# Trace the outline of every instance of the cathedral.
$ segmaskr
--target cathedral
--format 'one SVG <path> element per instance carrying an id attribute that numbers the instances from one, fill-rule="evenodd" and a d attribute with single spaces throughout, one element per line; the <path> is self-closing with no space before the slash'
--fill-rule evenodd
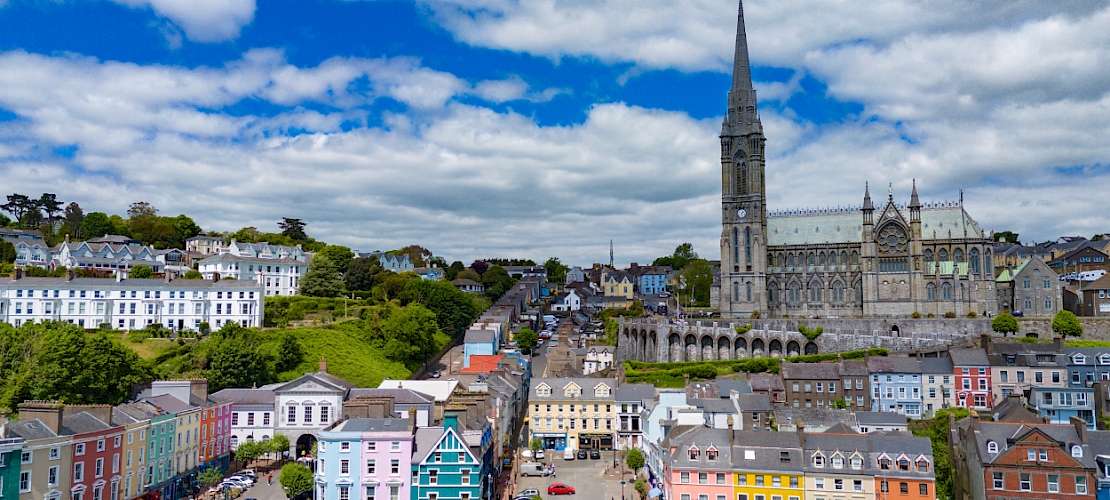
<path id="1" fill-rule="evenodd" d="M 872 200 L 869 187 L 864 186 L 862 205 L 852 209 L 823 209 L 768 212 L 766 202 L 764 136 L 751 79 L 742 4 L 738 16 L 732 84 L 721 134 L 722 192 L 722 227 L 719 289 L 715 291 L 723 317 L 793 317 L 850 318 L 863 317 L 955 314 L 959 317 L 996 312 L 991 235 L 985 233 L 958 202 L 921 203 L 914 183 L 908 203 L 897 203 L 889 186 L 886 199 Z"/>

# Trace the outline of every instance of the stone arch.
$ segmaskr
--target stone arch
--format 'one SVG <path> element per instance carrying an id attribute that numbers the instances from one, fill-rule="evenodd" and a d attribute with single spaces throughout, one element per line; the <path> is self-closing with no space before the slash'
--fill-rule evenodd
<path id="1" fill-rule="evenodd" d="M 679 335 L 676 333 L 671 333 L 668 339 L 668 362 L 677 362 L 682 361 L 683 355 L 683 349 Z"/>
<path id="2" fill-rule="evenodd" d="M 737 338 L 734 344 L 735 350 L 735 359 L 743 359 L 749 357 L 748 348 L 746 339 L 742 338 Z"/>
<path id="3" fill-rule="evenodd" d="M 804 348 L 804 354 L 809 355 L 819 354 L 819 348 L 815 342 L 809 341 L 811 342 L 807 342 Z"/>
<path id="4" fill-rule="evenodd" d="M 311 434 L 302 434 L 297 439 L 295 443 L 295 453 L 297 457 L 303 457 L 308 455 L 317 441 L 317 438 Z"/>
<path id="5" fill-rule="evenodd" d="M 640 330 L 640 340 L 639 345 L 640 351 L 640 357 L 639 359 L 647 361 L 649 360 L 648 355 L 649 355 L 648 346 L 648 335 L 646 330 Z"/>
<path id="6" fill-rule="evenodd" d="M 765 357 L 765 346 L 763 340 L 759 338 L 755 338 L 751 343 L 751 357 Z"/>
<path id="7" fill-rule="evenodd" d="M 786 356 L 796 356 L 801 354 L 801 347 L 797 341 L 792 340 L 787 343 Z"/>
<path id="8" fill-rule="evenodd" d="M 900 328 L 897 324 L 893 324 L 890 331 L 891 332 L 891 336 L 895 337 L 899 337 L 901 336 L 901 332 Z"/>
<path id="9" fill-rule="evenodd" d="M 805 264 L 807 266 L 812 266 L 816 265 L 816 259 L 815 252 L 811 251 L 807 254 L 807 258 Z"/>
<path id="10" fill-rule="evenodd" d="M 728 360 L 732 358 L 731 347 L 729 339 L 727 336 L 720 336 L 717 341 L 717 354 L 716 359 L 723 360 Z"/>
<path id="11" fill-rule="evenodd" d="M 648 357 L 643 360 L 647 361 L 656 361 L 658 357 L 657 342 L 658 336 L 656 331 L 652 330 L 648 335 L 648 342 L 647 353 Z"/>
<path id="12" fill-rule="evenodd" d="M 712 337 L 708 335 L 704 335 L 701 339 L 700 344 L 700 360 L 707 361 L 716 359 L 714 348 L 714 342 Z"/>
<path id="13" fill-rule="evenodd" d="M 693 334 L 688 334 L 684 339 L 684 353 L 685 357 L 684 361 L 698 361 L 699 357 L 697 339 Z"/>
<path id="14" fill-rule="evenodd" d="M 783 349 L 782 342 L 777 338 L 771 340 L 768 346 L 768 352 L 770 356 L 775 357 L 782 357 L 783 353 Z"/>

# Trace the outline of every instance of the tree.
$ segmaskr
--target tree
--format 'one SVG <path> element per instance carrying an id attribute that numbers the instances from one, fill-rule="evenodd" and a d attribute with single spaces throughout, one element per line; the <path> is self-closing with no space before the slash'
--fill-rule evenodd
<path id="1" fill-rule="evenodd" d="M 457 278 L 459 274 L 466 268 L 464 264 L 460 261 L 454 261 L 446 268 L 445 272 L 445 276 L 447 281 L 452 281 Z"/>
<path id="2" fill-rule="evenodd" d="M 154 277 L 154 272 L 151 267 L 143 264 L 137 264 L 131 268 L 130 277 L 136 279 L 143 279 L 150 278 Z"/>
<path id="3" fill-rule="evenodd" d="M 222 476 L 219 467 L 212 466 L 205 469 L 196 477 L 201 486 L 206 489 L 211 487 L 220 481 Z"/>
<path id="4" fill-rule="evenodd" d="M 647 485 L 643 478 L 636 478 L 636 479 L 633 485 L 635 490 L 639 493 L 641 500 L 647 499 L 648 490 Z"/>
<path id="5" fill-rule="evenodd" d="M 348 290 L 370 291 L 377 283 L 377 276 L 383 271 L 378 258 L 356 258 L 351 260 L 349 267 L 343 277 L 344 282 Z"/>
<path id="6" fill-rule="evenodd" d="M 1052 323 L 1052 331 L 1056 334 L 1064 337 L 1073 336 L 1078 337 L 1083 335 L 1083 327 L 1075 314 L 1067 310 L 1060 310 L 1054 317 Z"/>
<path id="7" fill-rule="evenodd" d="M 35 202 L 28 197 L 17 193 L 17 194 L 8 195 L 6 204 L 0 205 L 0 209 L 12 214 L 16 222 L 21 222 L 26 214 L 33 209 L 37 210 Z"/>
<path id="8" fill-rule="evenodd" d="M 344 246 L 334 245 L 328 245 L 322 251 L 318 252 L 314 258 L 321 256 L 326 257 L 333 264 L 335 268 L 341 275 L 347 272 L 355 256 L 349 247 Z"/>
<path id="9" fill-rule="evenodd" d="M 70 229 L 72 233 L 77 234 L 84 218 L 84 213 L 80 206 L 75 202 L 71 202 L 66 207 L 64 211 L 64 226 Z"/>
<path id="10" fill-rule="evenodd" d="M 127 212 L 128 218 L 147 216 L 153 217 L 157 215 L 158 210 L 152 204 L 142 201 L 131 204 Z"/>
<path id="11" fill-rule="evenodd" d="M 632 448 L 627 454 L 625 458 L 627 466 L 633 470 L 634 474 L 645 465 L 645 460 L 641 451 L 637 448 Z"/>
<path id="12" fill-rule="evenodd" d="M 1019 233 L 1014 233 L 1010 231 L 1003 231 L 999 232 L 994 232 L 994 241 L 999 242 L 1007 242 L 1016 244 L 1020 244 L 1019 237 Z"/>
<path id="13" fill-rule="evenodd" d="M 252 440 L 248 440 L 238 444 L 235 450 L 235 460 L 247 463 L 257 460 L 262 454 L 266 452 L 266 446 L 264 443 Z"/>
<path id="14" fill-rule="evenodd" d="M 481 283 L 481 276 L 477 272 L 472 269 L 465 268 L 457 274 L 455 279 L 469 279 Z"/>
<path id="15" fill-rule="evenodd" d="M 446 281 L 431 281 L 420 279 L 413 279 L 406 282 L 404 294 L 409 300 L 423 305 L 435 314 L 438 327 L 443 332 L 454 337 L 462 335 L 478 316 L 480 312 L 475 304 L 473 297 Z"/>
<path id="16" fill-rule="evenodd" d="M 86 238 L 97 237 L 108 234 L 112 234 L 115 229 L 113 224 L 108 215 L 102 212 L 91 212 L 84 217 L 80 225 L 79 234 Z"/>
<path id="17" fill-rule="evenodd" d="M 12 223 L 11 219 L 4 215 L 0 214 L 0 227 L 8 227 Z"/>
<path id="18" fill-rule="evenodd" d="M 339 297 L 343 291 L 343 282 L 340 276 L 340 271 L 330 259 L 324 255 L 316 254 L 310 264 L 308 270 L 300 282 L 300 294 L 315 297 Z"/>
<path id="19" fill-rule="evenodd" d="M 426 266 L 433 256 L 431 251 L 419 245 L 409 245 L 398 250 L 388 252 L 388 254 L 400 256 L 403 255 L 408 255 L 410 260 L 415 267 L 422 267 Z"/>
<path id="20" fill-rule="evenodd" d="M 183 279 L 194 280 L 198 280 L 203 279 L 202 274 L 196 270 L 191 269 L 185 273 L 182 277 Z"/>
<path id="21" fill-rule="evenodd" d="M 992 320 L 991 325 L 993 331 L 1001 333 L 1005 336 L 1009 334 L 1015 334 L 1019 332 L 1020 326 L 1015 317 L 1008 312 L 1001 312 Z"/>
<path id="22" fill-rule="evenodd" d="M 495 265 L 486 270 L 482 275 L 481 283 L 485 286 L 485 293 L 492 301 L 497 299 L 512 287 L 515 281 L 510 277 L 505 269 L 500 266 Z"/>
<path id="23" fill-rule="evenodd" d="M 276 370 L 279 372 L 286 372 L 295 369 L 303 360 L 304 353 L 301 344 L 292 332 L 287 332 L 282 336 L 278 351 L 278 356 L 276 362 Z"/>
<path id="24" fill-rule="evenodd" d="M 284 453 L 290 449 L 291 444 L 289 439 L 285 434 L 275 433 L 274 437 L 268 441 L 271 453 L 277 455 L 279 459 L 284 459 Z"/>
<path id="25" fill-rule="evenodd" d="M 699 259 L 698 254 L 693 249 L 692 244 L 688 243 L 679 244 L 672 255 L 658 258 L 653 263 L 654 266 L 669 266 L 676 271 L 682 269 L 688 265 L 691 261 Z"/>
<path id="26" fill-rule="evenodd" d="M 533 453 L 537 452 L 543 448 L 543 442 L 541 438 L 533 437 L 529 444 L 529 448 Z"/>
<path id="27" fill-rule="evenodd" d="M 282 222 L 278 222 L 278 226 L 283 230 L 281 234 L 293 240 L 300 241 L 304 241 L 308 239 L 305 230 L 306 223 L 300 219 L 290 218 L 283 218 Z"/>
<path id="28" fill-rule="evenodd" d="M 525 327 L 518 331 L 514 336 L 517 346 L 521 351 L 530 353 L 537 345 L 539 340 L 538 335 L 534 330 Z"/>
<path id="29" fill-rule="evenodd" d="M 309 468 L 303 464 L 298 462 L 290 462 L 283 466 L 280 473 L 280 482 L 287 497 L 293 498 L 313 490 L 313 475 Z"/>
<path id="30" fill-rule="evenodd" d="M 257 341 L 247 330 L 235 323 L 229 322 L 217 332 L 213 339 L 208 342 L 209 355 L 208 376 L 211 391 L 213 392 L 227 388 L 245 388 L 266 385 L 272 381 L 268 357 L 259 350 Z"/>
<path id="31" fill-rule="evenodd" d="M 14 262 L 17 256 L 16 248 L 9 242 L 0 240 L 0 263 L 10 264 Z"/>
<path id="32" fill-rule="evenodd" d="M 171 219 L 163 218 L 174 231 L 174 241 L 170 248 L 184 248 L 186 240 L 201 234 L 202 230 L 189 216 L 181 214 Z"/>
<path id="33" fill-rule="evenodd" d="M 484 274 L 486 270 L 488 270 L 490 266 L 488 263 L 482 260 L 476 260 L 468 267 L 475 272 L 480 275 Z"/>
<path id="34" fill-rule="evenodd" d="M 417 366 L 433 354 L 436 348 L 435 335 L 438 329 L 435 314 L 416 302 L 405 307 L 399 308 L 390 312 L 389 317 L 382 322 L 381 329 L 385 341 L 384 350 L 385 354 L 392 359 L 403 362 L 408 366 Z"/>
<path id="35" fill-rule="evenodd" d="M 708 306 L 713 279 L 712 269 L 708 261 L 703 259 L 697 259 L 692 261 L 684 267 L 680 273 L 681 280 L 685 287 L 682 293 L 684 302 L 688 300 L 698 306 Z"/>
<path id="36" fill-rule="evenodd" d="M 55 194 L 47 193 L 43 193 L 40 198 L 36 203 L 37 207 L 42 210 L 45 215 L 46 220 L 50 223 L 52 228 L 55 221 L 59 219 L 59 215 L 64 211 L 62 207 L 63 203 L 57 200 Z"/>
<path id="37" fill-rule="evenodd" d="M 548 281 L 561 282 L 564 280 L 566 272 L 569 270 L 569 267 L 561 263 L 557 257 L 550 257 L 543 265 L 547 273 Z"/>

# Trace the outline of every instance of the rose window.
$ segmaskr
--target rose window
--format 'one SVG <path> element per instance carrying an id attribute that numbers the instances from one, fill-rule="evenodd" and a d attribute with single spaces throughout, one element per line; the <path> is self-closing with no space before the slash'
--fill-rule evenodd
<path id="1" fill-rule="evenodd" d="M 883 228 L 880 232 L 878 238 L 878 244 L 882 253 L 901 253 L 905 252 L 908 241 L 907 235 L 901 227 L 891 224 Z"/>

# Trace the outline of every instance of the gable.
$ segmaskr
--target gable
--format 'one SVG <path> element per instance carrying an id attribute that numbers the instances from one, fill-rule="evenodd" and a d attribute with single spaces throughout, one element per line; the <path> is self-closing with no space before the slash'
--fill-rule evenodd
<path id="1" fill-rule="evenodd" d="M 308 374 L 286 384 L 274 390 L 275 393 L 317 393 L 324 392 L 339 393 L 344 392 L 342 388 L 326 382 L 310 374 Z"/>
<path id="2" fill-rule="evenodd" d="M 427 455 L 421 460 L 420 465 L 440 464 L 434 461 L 435 453 L 439 452 L 450 453 L 463 453 L 461 463 L 478 464 L 478 461 L 471 452 L 469 447 L 457 432 L 453 428 L 447 427 L 434 446 L 432 446 Z"/>

